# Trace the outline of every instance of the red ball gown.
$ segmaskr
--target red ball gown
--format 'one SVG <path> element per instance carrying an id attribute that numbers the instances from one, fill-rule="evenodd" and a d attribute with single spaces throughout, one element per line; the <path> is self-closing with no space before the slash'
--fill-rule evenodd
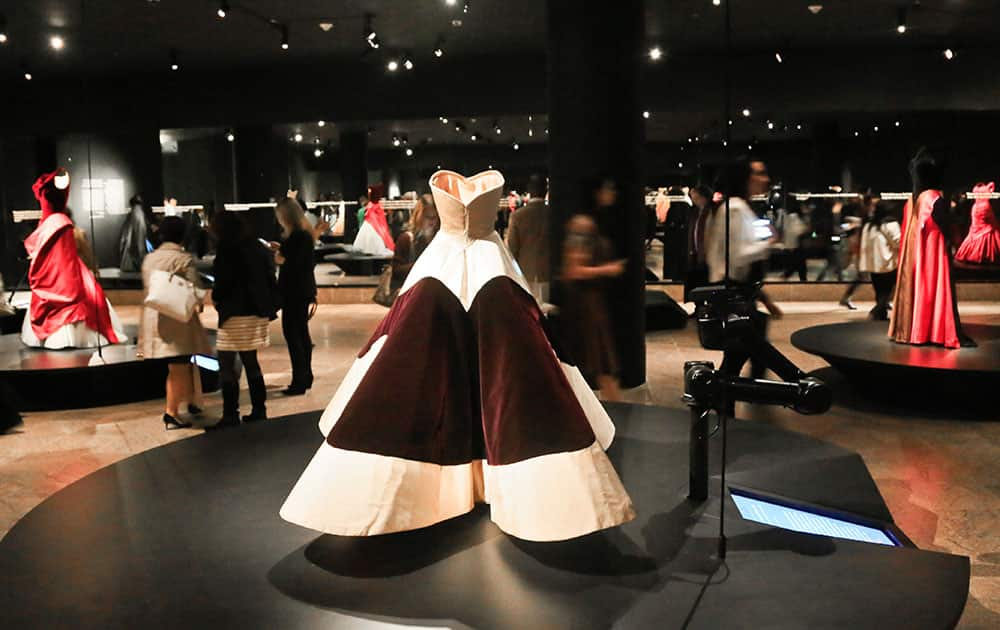
<path id="1" fill-rule="evenodd" d="M 993 211 L 990 199 L 986 198 L 976 199 L 972 209 L 970 230 L 956 253 L 955 257 L 956 261 L 971 264 L 984 264 L 991 265 L 1000 264 L 1000 225 Z M 986 194 L 994 192 L 995 188 L 993 183 L 975 185 L 973 192 Z"/>
<path id="2" fill-rule="evenodd" d="M 33 186 L 34 193 L 41 206 L 42 213 L 39 225 L 25 240 L 24 244 L 30 259 L 28 279 L 32 293 L 29 309 L 22 332 L 22 340 L 26 345 L 51 349 L 71 347 L 92 347 L 97 345 L 123 342 L 125 338 L 106 298 L 94 275 L 79 255 L 74 235 L 74 224 L 66 212 L 69 189 L 69 175 L 62 169 L 40 176 Z"/>
<path id="3" fill-rule="evenodd" d="M 950 348 L 960 348 L 960 329 L 956 314 L 957 309 L 951 278 L 950 260 L 947 239 L 933 217 L 934 205 L 944 196 L 939 190 L 924 190 L 917 198 L 915 204 L 907 202 L 904 211 L 903 231 L 893 308 L 889 331 L 889 337 L 900 343 L 941 345 Z"/>
<path id="4" fill-rule="evenodd" d="M 337 535 L 368 536 L 425 527 L 469 512 L 477 501 L 489 503 L 492 520 L 506 533 L 522 539 L 538 541 L 564 540 L 621 524 L 635 518 L 631 501 L 605 452 L 615 434 L 612 422 L 578 370 L 559 359 L 543 329 L 543 316 L 519 268 L 493 227 L 505 179 L 495 170 L 467 178 L 447 170 L 433 174 L 430 183 L 441 220 L 441 230 L 414 265 L 392 308 L 360 353 L 319 422 L 325 440 L 279 511 L 283 519 L 316 530 Z"/>

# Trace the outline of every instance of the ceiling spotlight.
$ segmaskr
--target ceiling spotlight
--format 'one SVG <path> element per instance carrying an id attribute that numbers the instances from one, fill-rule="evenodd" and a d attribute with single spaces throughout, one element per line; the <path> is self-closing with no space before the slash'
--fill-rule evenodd
<path id="1" fill-rule="evenodd" d="M 408 147 L 405 151 L 405 155 L 409 157 L 411 157 L 415 154 L 414 153 L 413 149 Z"/>
<path id="2" fill-rule="evenodd" d="M 528 136 L 531 137 L 534 135 L 533 128 L 529 128 L 528 131 Z"/>
<path id="3" fill-rule="evenodd" d="M 63 49 L 65 46 L 65 42 L 64 38 L 58 35 L 54 35 L 50 37 L 49 42 L 51 48 L 58 51 Z"/>
<path id="4" fill-rule="evenodd" d="M 802 125 L 800 124 L 796 124 L 796 128 L 797 130 L 801 130 L 802 129 Z"/>
<path id="5" fill-rule="evenodd" d="M 463 26 L 463 21 L 460 19 L 454 19 L 451 21 L 451 25 L 456 28 L 459 28 Z"/>
<path id="6" fill-rule="evenodd" d="M 470 1 L 466 0 L 463 5 L 463 13 L 468 14 L 470 9 Z"/>
<path id="7" fill-rule="evenodd" d="M 0 44 L 6 44 L 8 40 L 8 36 L 7 35 L 4 31 L 2 27 L 0 27 Z"/>
<path id="8" fill-rule="evenodd" d="M 394 147 L 399 147 L 401 144 L 401 140 L 398 135 L 394 134 L 392 137 L 392 143 Z"/>
<path id="9" fill-rule="evenodd" d="M 751 111 L 750 110 L 745 108 L 745 109 L 742 110 L 742 113 L 743 117 L 750 117 L 751 113 Z"/>
<path id="10" fill-rule="evenodd" d="M 288 27 L 282 24 L 281 29 L 282 36 L 281 43 L 281 50 L 289 50 L 289 34 Z"/>
<path id="11" fill-rule="evenodd" d="M 649 119 L 650 117 L 650 112 L 648 111 L 643 111 L 642 115 L 644 119 Z"/>
<path id="12" fill-rule="evenodd" d="M 663 54 L 662 49 L 656 45 L 655 47 L 651 48 L 648 53 L 649 57 L 652 61 L 657 61 L 661 59 Z"/>
<path id="13" fill-rule="evenodd" d="M 319 158 L 324 154 L 323 150 L 319 148 L 316 148 L 313 153 L 314 157 Z"/>
<path id="14" fill-rule="evenodd" d="M 443 124 L 448 124 L 448 118 L 446 117 L 440 117 L 440 122 Z"/>
<path id="15" fill-rule="evenodd" d="M 775 126 L 773 122 L 769 120 L 768 120 L 766 124 L 768 129 L 773 131 Z"/>
<path id="16" fill-rule="evenodd" d="M 226 134 L 225 139 L 226 137 L 226 141 L 231 143 L 235 141 L 235 135 L 230 129 Z"/>
<path id="17" fill-rule="evenodd" d="M 712 4 L 717 7 L 721 5 L 721 0 L 712 0 Z"/>
<path id="18" fill-rule="evenodd" d="M 681 170 L 684 166 L 683 162 L 678 162 L 678 168 L 681 168 Z"/>
<path id="19" fill-rule="evenodd" d="M 222 1 L 216 13 L 219 19 L 223 19 L 226 18 L 229 11 L 229 3 L 226 1 Z"/>
<path id="20" fill-rule="evenodd" d="M 464 124 L 463 126 L 460 122 L 456 122 L 454 128 L 457 133 L 464 133 L 465 129 Z"/>
<path id="21" fill-rule="evenodd" d="M 901 122 L 897 120 L 894 124 L 895 127 L 898 128 L 901 126 Z"/>
<path id="22" fill-rule="evenodd" d="M 29 70 L 25 68 L 23 71 L 23 75 L 25 80 L 30 82 L 33 78 L 33 76 Z"/>
<path id="23" fill-rule="evenodd" d="M 0 13 L 0 44 L 6 44 L 8 40 L 6 18 Z"/>
<path id="24" fill-rule="evenodd" d="M 876 133 L 880 132 L 879 131 L 879 127 L 880 126 L 876 125 L 873 127 L 873 131 Z"/>
<path id="25" fill-rule="evenodd" d="M 332 30 L 334 28 L 334 24 L 331 22 L 320 22 L 319 24 L 319 28 L 324 32 L 328 32 Z"/>
<path id="26" fill-rule="evenodd" d="M 822 4 L 811 4 L 806 8 L 814 15 L 819 14 L 824 8 Z"/>
<path id="27" fill-rule="evenodd" d="M 899 8 L 898 15 L 897 25 L 896 29 L 897 33 L 901 35 L 906 33 L 907 29 L 907 11 L 905 7 Z"/>
<path id="28" fill-rule="evenodd" d="M 446 0 L 446 4 L 449 6 L 454 6 L 457 4 L 457 0 Z"/>
<path id="29" fill-rule="evenodd" d="M 407 70 L 411 70 L 414 68 L 414 64 L 409 54 L 408 53 L 404 55 L 402 63 L 403 67 Z"/>
<path id="30" fill-rule="evenodd" d="M 170 54 L 170 68 L 173 72 L 179 70 L 179 64 L 177 51 L 175 49 L 171 49 Z"/>
<path id="31" fill-rule="evenodd" d="M 855 130 L 854 133 L 854 137 L 858 137 L 860 136 L 860 132 L 857 130 Z"/>
<path id="32" fill-rule="evenodd" d="M 478 134 L 474 132 L 473 132 L 470 137 L 470 140 L 474 142 L 476 142 L 479 138 Z"/>
<path id="33" fill-rule="evenodd" d="M 386 67 L 390 72 L 394 72 L 398 70 L 399 66 L 399 62 L 394 59 L 390 59 L 392 60 L 388 61 Z"/>
<path id="34" fill-rule="evenodd" d="M 777 62 L 777 63 L 782 64 L 783 62 L 783 57 L 780 51 L 776 51 L 775 54 L 775 58 Z"/>
<path id="35" fill-rule="evenodd" d="M 514 142 L 512 147 L 514 151 L 518 151 L 520 147 L 519 144 L 520 143 Z"/>
<path id="36" fill-rule="evenodd" d="M 374 20 L 374 15 L 369 13 L 365 15 L 365 25 L 364 34 L 366 42 L 370 48 L 377 49 L 381 46 L 373 24 Z"/>
<path id="37" fill-rule="evenodd" d="M 317 123 L 319 127 L 325 127 L 326 123 L 324 120 L 321 120 Z"/>
<path id="38" fill-rule="evenodd" d="M 955 56 L 955 52 L 950 48 L 946 48 L 943 52 L 944 58 L 949 61 L 953 60 Z"/>
<path id="39" fill-rule="evenodd" d="M 434 56 L 439 58 L 443 56 L 444 53 L 442 48 L 438 47 L 436 48 L 435 48 L 433 52 Z"/>
<path id="40" fill-rule="evenodd" d="M 303 139 L 303 136 L 301 132 L 296 132 L 293 137 L 293 140 L 297 143 L 301 143 Z"/>
<path id="41" fill-rule="evenodd" d="M 443 36 L 439 36 L 435 44 L 435 49 L 434 47 L 433 53 L 435 57 L 440 58 L 444 55 L 443 44 L 444 46 L 444 40 Z"/>
<path id="42" fill-rule="evenodd" d="M 493 128 L 496 134 L 498 135 L 502 134 L 502 129 L 499 123 L 499 121 L 494 121 Z"/>

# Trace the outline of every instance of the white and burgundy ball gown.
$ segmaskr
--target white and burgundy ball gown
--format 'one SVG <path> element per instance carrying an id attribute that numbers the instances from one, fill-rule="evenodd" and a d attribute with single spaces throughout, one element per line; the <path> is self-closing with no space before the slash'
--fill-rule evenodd
<path id="1" fill-rule="evenodd" d="M 635 517 L 630 499 L 604 451 L 612 441 L 615 427 L 577 369 L 560 361 L 544 331 L 542 315 L 515 261 L 492 227 L 505 180 L 496 170 L 466 178 L 448 170 L 433 174 L 430 183 L 441 220 L 441 230 L 414 265 L 396 301 L 341 383 L 319 423 L 325 440 L 294 487 L 279 513 L 286 521 L 336 535 L 367 536 L 422 528 L 469 512 L 477 501 L 489 503 L 492 520 L 509 535 L 532 541 L 564 540 L 625 523 Z"/>

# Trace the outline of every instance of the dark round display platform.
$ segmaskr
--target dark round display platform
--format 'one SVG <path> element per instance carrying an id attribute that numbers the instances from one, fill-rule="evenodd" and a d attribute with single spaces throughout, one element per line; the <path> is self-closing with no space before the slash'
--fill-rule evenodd
<path id="1" fill-rule="evenodd" d="M 924 392 L 938 397 L 943 393 L 962 393 L 964 400 L 980 391 L 992 391 L 1000 381 L 1000 326 L 973 322 L 963 324 L 964 332 L 978 344 L 975 348 L 948 349 L 930 345 L 918 346 L 896 343 L 887 338 L 888 322 L 856 321 L 847 323 L 821 325 L 802 329 L 792 334 L 791 343 L 798 349 L 821 357 L 862 389 L 903 392 L 908 396 L 918 396 Z"/>
<path id="2" fill-rule="evenodd" d="M 85 408 L 155 399 L 164 397 L 168 359 L 142 359 L 136 356 L 137 347 L 134 343 L 137 331 L 136 326 L 126 326 L 125 331 L 130 343 L 102 347 L 100 356 L 96 348 L 56 350 L 42 350 L 24 346 L 18 334 L 0 335 L 0 382 L 7 385 L 19 410 L 30 411 Z M 204 391 L 214 391 L 218 386 L 217 372 L 201 369 Z"/>
<path id="3" fill-rule="evenodd" d="M 687 502 L 687 413 L 654 407 L 612 405 L 618 435 L 610 454 L 638 510 L 638 519 L 620 528 L 560 543 L 526 543 L 503 534 L 489 521 L 487 508 L 423 530 L 361 539 L 324 535 L 281 521 L 277 509 L 322 440 L 317 427 L 318 412 L 203 435 L 151 450 L 98 471 L 52 496 L 22 519 L 0 543 L 0 628 L 220 627 L 257 628 L 376 628 L 390 624 L 460 628 L 719 628 L 742 627 L 793 628 L 947 628 L 957 623 L 968 593 L 969 559 L 907 547 L 888 547 L 796 533 L 742 520 L 731 501 L 726 502 L 730 553 L 724 565 L 715 560 L 719 484 L 705 505 Z M 731 430 L 730 482 L 889 522 L 891 517 L 860 457 L 835 446 L 764 424 L 736 421 Z"/>

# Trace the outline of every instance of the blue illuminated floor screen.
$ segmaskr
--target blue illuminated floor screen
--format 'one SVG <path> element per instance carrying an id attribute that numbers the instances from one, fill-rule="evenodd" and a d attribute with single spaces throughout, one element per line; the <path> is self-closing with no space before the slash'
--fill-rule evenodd
<path id="1" fill-rule="evenodd" d="M 897 542 L 882 529 L 867 526 L 814 512 L 787 506 L 760 498 L 748 496 L 732 491 L 731 496 L 744 519 L 776 527 L 799 532 L 855 541 L 891 546 L 898 546 Z"/>

